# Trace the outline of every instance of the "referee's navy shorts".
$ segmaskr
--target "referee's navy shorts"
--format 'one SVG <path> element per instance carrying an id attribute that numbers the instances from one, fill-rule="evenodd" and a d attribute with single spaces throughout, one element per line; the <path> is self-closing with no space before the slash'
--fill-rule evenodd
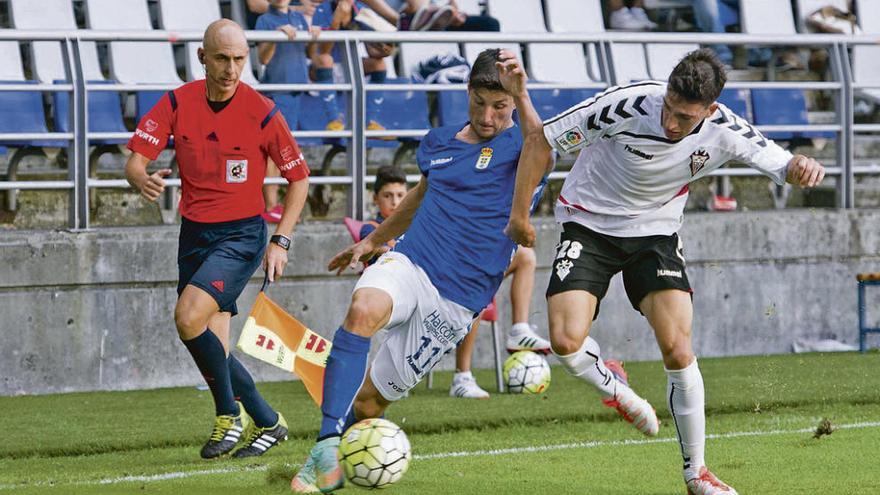
<path id="1" fill-rule="evenodd" d="M 216 300 L 221 312 L 231 312 L 233 316 L 238 313 L 236 301 L 251 277 L 260 265 L 266 248 L 267 228 L 265 221 L 259 216 L 226 222 L 212 223 L 200 223 L 183 218 L 180 231 L 178 257 L 179 279 L 177 290 L 179 296 L 187 285 L 193 285 L 209 293 Z"/>

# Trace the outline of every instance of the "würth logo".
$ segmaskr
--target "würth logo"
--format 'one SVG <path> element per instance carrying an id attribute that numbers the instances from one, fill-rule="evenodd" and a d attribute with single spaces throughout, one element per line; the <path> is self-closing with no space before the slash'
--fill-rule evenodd
<path id="1" fill-rule="evenodd" d="M 224 282 L 221 280 L 216 280 L 211 282 L 212 287 L 213 287 L 220 292 L 224 292 Z"/>

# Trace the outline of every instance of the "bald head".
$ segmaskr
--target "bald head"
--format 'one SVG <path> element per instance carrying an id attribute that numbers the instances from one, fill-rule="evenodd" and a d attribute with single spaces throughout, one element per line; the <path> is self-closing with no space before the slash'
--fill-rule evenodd
<path id="1" fill-rule="evenodd" d="M 203 40 L 203 48 L 199 48 L 198 52 L 199 60 L 205 67 L 207 92 L 209 100 L 216 101 L 223 101 L 232 97 L 239 83 L 239 79 L 249 53 L 249 46 L 243 30 L 239 25 L 229 19 L 223 19 L 212 22 L 206 29 Z"/>
<path id="2" fill-rule="evenodd" d="M 243 29 L 236 23 L 228 19 L 220 19 L 209 24 L 205 31 L 203 38 L 203 45 L 206 50 L 211 50 L 225 45 L 230 46 L 244 47 L 245 50 L 248 47 L 246 38 Z"/>

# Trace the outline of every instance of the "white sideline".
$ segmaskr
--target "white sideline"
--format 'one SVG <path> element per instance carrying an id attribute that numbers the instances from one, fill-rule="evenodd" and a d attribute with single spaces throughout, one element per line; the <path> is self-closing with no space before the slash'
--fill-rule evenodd
<path id="1" fill-rule="evenodd" d="M 630 446 L 677 442 L 676 437 L 665 437 L 663 438 L 630 440 L 577 442 L 561 444 L 471 451 L 445 452 L 412 456 L 414 460 L 428 460 L 463 457 L 496 456 L 523 453 L 542 452 L 575 449 L 585 449 L 609 446 Z M 131 482 L 156 482 L 201 476 L 242 472 L 260 472 L 268 470 L 268 466 L 244 466 L 192 471 L 183 471 L 149 475 L 127 476 L 69 483 L 53 481 L 46 481 L 24 484 L 0 484 L 0 490 L 18 489 L 30 487 L 74 485 L 79 486 L 110 485 Z M 727 439 L 745 437 L 756 437 L 815 432 L 815 427 L 789 430 L 746 431 L 707 435 L 707 439 Z M 835 425 L 835 429 L 859 429 L 880 427 L 880 422 L 861 422 L 848 424 Z"/>

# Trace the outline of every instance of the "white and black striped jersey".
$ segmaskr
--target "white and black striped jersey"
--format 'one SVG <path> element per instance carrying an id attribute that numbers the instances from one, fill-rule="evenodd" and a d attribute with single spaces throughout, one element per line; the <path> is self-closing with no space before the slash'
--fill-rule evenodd
<path id="1" fill-rule="evenodd" d="M 780 184 L 784 183 L 786 166 L 793 155 L 764 136 L 743 119 L 721 104 L 713 115 L 699 124 L 688 136 L 676 141 L 666 138 L 660 122 L 666 83 L 647 81 L 627 86 L 611 88 L 544 122 L 544 134 L 551 146 L 561 153 L 580 152 L 564 184 L 556 206 L 556 218 L 559 223 L 574 221 L 600 233 L 622 237 L 636 237 L 654 235 L 670 235 L 680 229 L 690 182 L 701 178 L 731 160 L 750 165 Z"/>

